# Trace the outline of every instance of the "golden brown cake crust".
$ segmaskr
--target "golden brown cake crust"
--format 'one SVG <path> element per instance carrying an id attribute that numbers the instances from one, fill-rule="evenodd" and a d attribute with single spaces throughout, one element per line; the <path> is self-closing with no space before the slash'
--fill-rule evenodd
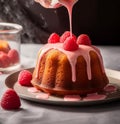
<path id="1" fill-rule="evenodd" d="M 36 69 L 35 67 L 33 74 L 32 84 L 37 88 L 43 91 L 51 94 L 60 95 L 66 95 L 70 94 L 74 95 L 77 94 L 84 95 L 89 93 L 98 92 L 102 90 L 109 82 L 107 77 L 105 73 L 103 73 L 101 66 L 101 64 L 98 56 L 94 51 L 90 51 L 89 53 L 91 62 L 90 66 L 91 66 L 92 79 L 90 80 L 88 79 L 87 72 L 87 65 L 85 60 L 83 56 L 79 56 L 77 59 L 76 68 L 76 80 L 74 83 L 72 80 L 72 75 L 71 66 L 66 55 L 60 51 L 55 49 L 54 49 L 47 51 L 42 57 L 39 67 L 39 72 L 37 78 L 36 76 L 38 69 L 36 65 Z M 38 58 L 39 60 L 39 55 Z"/>

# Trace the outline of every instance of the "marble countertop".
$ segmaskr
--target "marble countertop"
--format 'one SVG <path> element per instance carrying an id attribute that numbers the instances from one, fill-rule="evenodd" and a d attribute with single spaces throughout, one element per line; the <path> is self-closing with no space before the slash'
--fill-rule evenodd
<path id="1" fill-rule="evenodd" d="M 78 107 L 68 106 L 60 106 L 48 105 L 32 102 L 25 100 L 21 99 L 21 103 L 22 105 L 20 110 L 16 111 L 6 111 L 2 109 L 0 109 L 0 124 L 34 124 L 74 124 L 118 124 L 120 123 L 120 119 L 119 115 L 120 111 L 120 101 L 113 102 L 109 103 L 91 106 L 82 106 Z M 113 46 L 115 47 L 109 46 L 97 46 L 100 48 L 103 58 L 105 67 L 111 69 L 120 71 L 120 54 L 119 56 L 120 50 L 120 46 Z M 39 49 L 42 45 L 38 44 L 22 44 L 21 47 L 21 68 L 27 68 L 32 67 L 35 65 L 36 55 Z M 7 87 L 6 87 L 4 82 L 8 74 L 3 74 L 1 75 L 0 76 L 0 98 Z"/>

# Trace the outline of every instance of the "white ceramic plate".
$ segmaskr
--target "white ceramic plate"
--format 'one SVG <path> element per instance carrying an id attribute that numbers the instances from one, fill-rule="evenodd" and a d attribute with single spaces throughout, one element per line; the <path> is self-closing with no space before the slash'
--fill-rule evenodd
<path id="1" fill-rule="evenodd" d="M 109 79 L 110 83 L 118 86 L 118 90 L 117 91 L 110 94 L 109 95 L 106 99 L 101 100 L 85 101 L 64 101 L 64 99 L 60 97 L 52 96 L 48 97 L 50 98 L 46 100 L 44 99 L 37 99 L 36 97 L 37 93 L 34 93 L 28 92 L 28 87 L 20 86 L 17 82 L 18 75 L 20 71 L 14 73 L 10 75 L 6 78 L 5 83 L 9 88 L 14 88 L 14 89 L 18 94 L 21 98 L 32 101 L 40 103 L 49 104 L 55 105 L 59 105 L 76 106 L 81 106 L 90 105 L 99 104 L 106 103 L 118 100 L 120 99 L 120 72 L 118 71 L 107 69 L 106 68 L 106 73 Z M 32 72 L 33 70 L 33 68 L 28 68 L 30 69 L 26 69 Z"/>

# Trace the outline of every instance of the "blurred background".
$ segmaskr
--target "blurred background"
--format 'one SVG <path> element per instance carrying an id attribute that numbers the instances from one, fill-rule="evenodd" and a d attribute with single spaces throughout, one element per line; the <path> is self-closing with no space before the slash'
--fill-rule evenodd
<path id="1" fill-rule="evenodd" d="M 66 8 L 62 7 L 61 7 L 57 9 L 48 9 L 44 8 L 33 0 L 0 0 L 0 22 L 8 22 L 17 23 L 23 26 L 24 29 L 22 33 L 22 43 L 43 43 L 43 44 L 47 42 L 47 38 L 49 37 L 50 33 L 55 32 L 61 35 L 64 31 L 69 30 L 69 23 L 68 14 Z M 120 0 L 79 0 L 74 7 L 73 12 L 73 33 L 78 36 L 80 34 L 85 33 L 89 35 L 92 41 L 92 44 L 97 45 L 120 45 Z"/>

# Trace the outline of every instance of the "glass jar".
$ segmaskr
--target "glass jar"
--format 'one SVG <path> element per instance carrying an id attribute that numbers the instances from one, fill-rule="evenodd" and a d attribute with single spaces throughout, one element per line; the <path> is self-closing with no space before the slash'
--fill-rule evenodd
<path id="1" fill-rule="evenodd" d="M 11 71 L 16 70 L 19 68 L 20 68 L 20 52 L 21 36 L 22 26 L 17 24 L 11 23 L 6 23 L 0 22 L 0 71 L 3 72 L 7 72 Z"/>

